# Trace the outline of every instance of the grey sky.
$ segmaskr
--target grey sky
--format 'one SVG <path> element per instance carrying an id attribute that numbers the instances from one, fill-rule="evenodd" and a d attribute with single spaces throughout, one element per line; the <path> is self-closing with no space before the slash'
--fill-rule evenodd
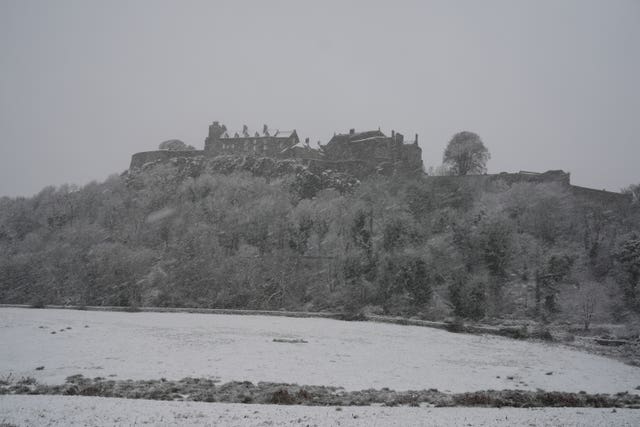
<path id="1" fill-rule="evenodd" d="M 425 166 L 439 165 L 446 142 L 460 129 L 478 132 L 491 152 L 489 172 L 558 169 L 570 170 L 574 184 L 614 190 L 640 181 L 640 1 L 555 1 L 260 1 L 46 1 L 0 0 L 0 195 L 32 195 L 46 185 L 83 184 L 126 170 L 131 153 L 155 149 L 161 141 L 175 137 L 202 149 L 209 122 L 219 119 L 234 131 L 246 123 L 253 130 L 265 123 L 282 130 L 296 128 L 300 136 L 325 142 L 336 132 L 346 132 L 349 128 L 395 130 L 411 135 L 419 132 Z"/>

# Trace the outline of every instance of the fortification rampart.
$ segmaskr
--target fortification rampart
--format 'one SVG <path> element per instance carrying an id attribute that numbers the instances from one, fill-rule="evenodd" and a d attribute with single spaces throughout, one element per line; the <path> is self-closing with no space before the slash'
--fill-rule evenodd
<path id="1" fill-rule="evenodd" d="M 157 150 L 153 151 L 141 152 L 133 154 L 130 163 L 130 169 L 141 168 L 146 164 L 161 161 L 167 161 L 173 158 L 182 158 L 202 156 L 204 155 L 204 150 Z"/>
<path id="2" fill-rule="evenodd" d="M 503 172 L 496 174 L 470 175 L 457 176 L 453 175 L 439 176 L 428 176 L 424 178 L 428 181 L 449 181 L 454 182 L 467 181 L 482 184 L 487 184 L 492 182 L 501 181 L 508 185 L 512 185 L 515 183 L 527 182 L 532 183 L 541 183 L 556 182 L 566 186 L 570 185 L 570 174 L 560 170 L 551 170 L 543 173 L 539 173 L 523 171 L 512 173 Z"/>
<path id="3" fill-rule="evenodd" d="M 515 173 L 508 173 L 504 172 L 496 174 L 473 175 L 457 176 L 426 176 L 424 180 L 428 183 L 446 183 L 454 185 L 461 182 L 466 182 L 473 185 L 478 188 L 484 188 L 493 183 L 502 182 L 510 186 L 517 183 L 532 183 L 536 184 L 547 183 L 556 183 L 568 189 L 573 196 L 578 200 L 582 202 L 596 203 L 606 205 L 616 205 L 630 203 L 632 198 L 625 194 L 603 190 L 593 189 L 570 184 L 570 174 L 561 170 L 551 170 L 546 172 L 540 173 L 522 171 Z"/>
<path id="4" fill-rule="evenodd" d="M 466 182 L 478 189 L 485 188 L 494 182 L 502 182 L 510 186 L 517 183 L 556 183 L 568 189 L 580 201 L 607 204 L 627 202 L 631 199 L 624 194 L 570 185 L 570 174 L 561 170 L 552 170 L 541 173 L 522 171 L 515 173 L 506 173 L 458 176 L 428 176 L 423 173 L 422 153 L 417 134 L 412 142 L 405 143 L 403 134 L 393 131 L 389 137 L 379 130 L 358 132 L 351 128 L 349 133 L 335 134 L 326 145 L 320 145 L 318 149 L 310 147 L 308 139 L 302 144 L 296 131 L 270 132 L 265 124 L 262 133 L 251 133 L 245 125 L 241 131 L 230 136 L 225 126 L 215 121 L 209 128 L 204 150 L 184 150 L 187 146 L 179 140 L 170 140 L 176 148 L 135 153 L 131 158 L 130 169 L 141 169 L 144 165 L 168 162 L 180 165 L 221 172 L 228 170 L 245 170 L 265 176 L 277 175 L 302 168 L 319 176 L 327 172 L 346 174 L 361 180 L 374 175 L 422 176 L 426 183 L 455 185 Z"/>
<path id="5" fill-rule="evenodd" d="M 632 196 L 628 194 L 606 191 L 571 185 L 570 188 L 571 192 L 575 197 L 584 201 L 606 205 L 609 205 L 613 207 L 620 204 L 631 204 L 632 200 Z"/>

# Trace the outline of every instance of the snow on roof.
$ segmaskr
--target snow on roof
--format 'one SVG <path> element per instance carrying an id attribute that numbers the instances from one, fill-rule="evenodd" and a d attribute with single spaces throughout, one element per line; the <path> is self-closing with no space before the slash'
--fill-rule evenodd
<path id="1" fill-rule="evenodd" d="M 283 153 L 290 149 L 297 148 L 310 149 L 310 148 L 305 142 L 301 141 L 299 141 L 299 142 L 293 145 L 287 147 L 282 150 L 281 153 Z"/>
<path id="2" fill-rule="evenodd" d="M 360 139 L 354 139 L 347 141 L 350 142 L 358 142 L 367 141 L 371 141 L 383 138 L 387 138 L 386 137 L 378 136 L 373 136 L 369 137 Z"/>
<path id="3" fill-rule="evenodd" d="M 282 131 L 276 130 L 275 134 L 273 135 L 282 138 L 288 138 L 292 137 L 295 132 L 295 130 L 286 131 Z"/>
<path id="4" fill-rule="evenodd" d="M 238 137 L 243 138 L 258 138 L 269 137 L 261 132 L 255 132 L 247 129 L 247 137 L 241 132 L 236 132 L 233 134 L 238 134 Z M 289 138 L 293 137 L 296 131 L 294 130 L 283 131 L 275 130 L 275 132 L 270 135 L 270 137 L 285 138 Z M 221 138 L 230 138 L 230 134 L 228 130 L 221 135 Z"/>

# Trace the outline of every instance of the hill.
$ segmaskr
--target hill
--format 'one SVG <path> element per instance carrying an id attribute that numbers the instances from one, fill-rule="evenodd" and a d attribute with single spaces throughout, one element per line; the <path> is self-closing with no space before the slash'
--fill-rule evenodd
<path id="1" fill-rule="evenodd" d="M 294 160 L 254 159 L 232 155 L 203 160 L 185 157 L 151 163 L 103 182 L 77 187 L 46 188 L 32 198 L 0 198 L 0 302 L 7 303 L 194 307 L 349 311 L 410 316 L 438 320 L 452 316 L 486 320 L 502 318 L 589 322 L 634 320 L 640 306 L 637 288 L 640 267 L 639 212 L 631 200 L 609 192 L 602 197 L 585 197 L 585 192 L 558 179 L 513 179 L 512 174 L 468 177 L 385 176 L 369 175 L 360 180 L 346 173 L 317 169 Z"/>

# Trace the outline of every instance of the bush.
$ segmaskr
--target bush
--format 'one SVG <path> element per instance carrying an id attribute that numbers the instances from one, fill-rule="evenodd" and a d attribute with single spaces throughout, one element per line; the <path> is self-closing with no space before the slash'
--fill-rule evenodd
<path id="1" fill-rule="evenodd" d="M 36 297 L 30 302 L 29 306 L 32 308 L 37 308 L 39 309 L 46 308 L 46 306 L 44 298 L 40 297 Z"/>
<path id="2" fill-rule="evenodd" d="M 446 330 L 450 332 L 457 333 L 461 333 L 465 332 L 465 326 L 464 322 L 460 317 L 456 317 L 452 322 L 447 322 L 446 326 Z"/>
<path id="3" fill-rule="evenodd" d="M 527 326 L 523 325 L 522 327 L 518 328 L 501 328 L 499 331 L 501 335 L 507 336 L 516 339 L 526 339 L 530 337 Z"/>
<path id="4" fill-rule="evenodd" d="M 457 278 L 449 287 L 449 297 L 454 307 L 454 311 L 457 316 L 478 320 L 485 316 L 487 302 L 486 285 L 482 280 L 477 279 L 470 281 L 465 278 Z"/>
<path id="5" fill-rule="evenodd" d="M 554 339 L 549 329 L 545 327 L 539 327 L 530 333 L 530 337 L 536 339 L 538 339 L 546 341 L 554 341 Z"/>
<path id="6" fill-rule="evenodd" d="M 285 389 L 279 389 L 272 394 L 270 401 L 270 403 L 275 404 L 290 405 L 295 403 L 294 397 Z"/>

